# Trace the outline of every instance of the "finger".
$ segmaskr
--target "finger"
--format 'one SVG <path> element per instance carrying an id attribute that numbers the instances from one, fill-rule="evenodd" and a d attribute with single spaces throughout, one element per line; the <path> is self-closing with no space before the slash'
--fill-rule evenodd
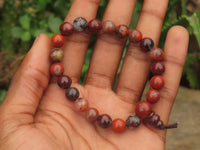
<path id="1" fill-rule="evenodd" d="M 159 114 L 164 122 L 168 121 L 169 114 L 171 110 L 174 101 L 177 93 L 182 73 L 183 68 L 185 61 L 186 58 L 188 45 L 189 37 L 188 33 L 186 29 L 180 26 L 173 26 L 169 31 L 167 35 L 166 41 L 164 49 L 165 60 L 164 61 L 165 69 L 166 69 L 163 75 L 163 76 L 165 83 L 164 87 L 160 90 L 160 95 L 161 97 L 159 102 L 154 105 L 154 108 L 155 112 Z"/>
<path id="2" fill-rule="evenodd" d="M 148 76 L 149 72 L 150 63 L 149 59 L 148 54 L 143 52 L 140 48 L 133 45 L 134 44 L 129 44 L 129 46 L 125 57 L 120 75 L 116 92 L 121 98 L 123 100 L 128 103 L 134 103 L 139 99 L 142 92 Z M 155 47 L 158 43 L 158 42 L 160 34 L 163 21 L 167 7 L 168 3 L 168 0 L 146 0 L 144 2 L 138 22 L 137 26 L 136 28 L 142 32 L 144 38 L 145 37 L 149 37 L 153 39 L 154 41 Z"/>
<path id="3" fill-rule="evenodd" d="M 64 54 L 64 61 L 63 61 L 65 69 L 65 74 L 69 75 L 72 78 L 73 82 L 78 82 L 81 74 L 82 68 L 84 61 L 89 42 L 91 35 L 84 32 L 79 32 L 81 33 L 74 33 L 70 36 L 66 37 L 66 41 L 64 47 L 63 46 Z M 101 0 L 74 0 L 70 9 L 65 19 L 65 21 L 70 22 L 72 25 L 74 20 L 74 19 L 78 17 L 82 17 L 89 21 L 95 18 L 98 8 L 99 4 Z"/>
<path id="4" fill-rule="evenodd" d="M 9 89 L 6 97 L 2 105 L 1 113 L 0 114 L 5 114 L 4 115 L 7 121 L 10 117 L 14 120 L 19 123 L 23 123 L 23 124 L 32 122 L 33 120 L 33 116 L 35 113 L 39 103 L 44 91 L 46 88 L 48 84 L 49 78 L 49 59 L 50 41 L 49 37 L 46 35 L 42 34 L 37 37 L 37 38 L 34 43 L 33 46 L 26 56 L 22 63 L 20 67 L 13 78 L 12 82 Z"/>
<path id="5" fill-rule="evenodd" d="M 118 36 L 105 34 L 104 33 L 100 35 L 99 36 L 96 42 L 95 47 L 91 61 L 86 81 L 86 85 L 92 85 L 100 87 L 112 88 L 113 79 L 114 79 L 116 71 L 118 67 L 124 47 L 126 40 L 121 40 L 117 37 Z M 111 20 L 116 26 L 121 25 L 125 25 L 129 26 L 130 24 L 136 0 L 123 1 L 119 0 L 111 0 L 113 1 L 109 1 L 108 5 L 104 14 L 103 21 Z"/>

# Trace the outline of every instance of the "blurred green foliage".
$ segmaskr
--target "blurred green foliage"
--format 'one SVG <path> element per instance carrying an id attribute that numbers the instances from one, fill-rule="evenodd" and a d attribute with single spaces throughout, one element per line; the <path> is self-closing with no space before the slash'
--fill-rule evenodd
<path id="1" fill-rule="evenodd" d="M 50 37 L 54 34 L 59 32 L 59 26 L 62 22 L 64 20 L 65 16 L 69 10 L 73 0 L 18 0 L 4 0 L 3 6 L 0 10 L 1 14 L 0 15 L 0 52 L 6 51 L 11 55 L 22 54 L 26 54 L 29 49 L 34 41 L 35 37 L 41 33 L 46 33 Z M 195 12 L 192 14 L 189 13 L 186 8 L 186 0 L 170 0 L 165 19 L 163 25 L 159 46 L 163 48 L 167 32 L 172 25 L 181 25 L 187 28 L 190 34 L 196 42 L 196 47 L 192 49 L 189 49 L 187 60 L 184 68 L 183 75 L 187 79 L 188 83 L 191 88 L 200 88 L 200 79 L 197 79 L 199 75 L 195 69 L 198 65 L 200 61 L 199 49 L 200 45 L 200 25 L 199 20 L 200 16 L 200 12 Z M 95 41 L 95 36 L 93 36 L 89 45 L 82 71 L 80 83 L 84 83 L 89 66 Z M 142 6 L 143 0 L 138 0 L 134 12 L 133 17 L 130 28 L 131 29 L 135 28 L 137 21 L 139 17 Z M 103 0 L 100 4 L 99 9 L 97 15 L 97 19 L 101 19 L 109 0 Z M 6 91 L 2 90 L 0 93 L 0 100 L 2 100 L 5 95 Z M 121 61 L 119 69 L 120 70 L 122 62 Z M 126 51 L 127 46 L 126 44 L 125 50 Z M 125 51 L 123 57 L 124 58 Z"/>

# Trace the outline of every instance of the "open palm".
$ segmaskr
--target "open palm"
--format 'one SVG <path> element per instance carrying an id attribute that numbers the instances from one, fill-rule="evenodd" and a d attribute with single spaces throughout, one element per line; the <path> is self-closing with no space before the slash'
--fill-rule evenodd
<path id="1" fill-rule="evenodd" d="M 143 125 L 134 130 L 127 130 L 121 134 L 115 133 L 110 129 L 102 129 L 96 124 L 89 123 L 85 118 L 83 113 L 75 111 L 73 103 L 68 101 L 65 96 L 65 91 L 57 86 L 54 79 L 49 82 L 50 78 L 49 73 L 49 54 L 51 47 L 50 39 L 45 35 L 41 33 L 36 40 L 32 48 L 25 58 L 21 66 L 14 77 L 7 95 L 0 109 L 0 150 L 64 150 L 68 149 L 95 150 L 132 150 L 163 150 L 165 147 L 165 137 L 166 131 L 147 127 Z M 99 35 L 96 43 L 86 81 L 84 87 L 78 84 L 79 79 L 90 37 L 88 33 L 76 33 L 66 38 L 66 42 L 63 48 L 64 52 L 64 57 L 63 64 L 65 68 L 65 74 L 69 75 L 73 81 L 72 86 L 79 88 L 81 97 L 86 98 L 89 102 L 91 107 L 95 107 L 99 110 L 100 114 L 107 113 L 113 118 L 121 118 L 125 120 L 129 115 L 134 114 L 135 103 L 139 100 L 148 76 L 150 63 L 147 53 L 142 52 L 139 48 L 131 44 L 129 45 L 120 75 L 116 91 L 114 92 L 112 88 L 115 76 L 121 57 L 125 43 L 126 42 L 112 35 L 103 34 Z M 153 106 L 153 110 L 160 115 L 165 124 L 167 124 L 170 111 L 177 92 L 181 75 L 187 52 L 188 38 L 188 32 L 183 28 L 175 25 L 168 33 L 165 44 L 165 64 L 166 70 L 163 76 L 166 85 L 160 90 L 161 100 Z M 158 44 L 161 28 L 168 2 L 167 0 L 145 0 L 137 26 L 137 29 L 141 31 L 144 37 L 151 37 L 154 41 L 156 46 Z M 116 25 L 123 24 L 130 25 L 133 11 L 136 0 L 128 0 L 124 1 L 118 0 L 110 0 L 105 13 L 103 20 L 112 20 Z M 89 20 L 95 18 L 100 0 L 75 0 L 65 20 L 71 22 L 77 17 L 83 17 Z"/>

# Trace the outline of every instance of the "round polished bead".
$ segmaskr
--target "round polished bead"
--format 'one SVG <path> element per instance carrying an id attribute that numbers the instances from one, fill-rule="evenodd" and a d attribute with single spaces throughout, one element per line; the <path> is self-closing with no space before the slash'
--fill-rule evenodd
<path id="1" fill-rule="evenodd" d="M 111 126 L 112 124 L 112 120 L 110 116 L 106 114 L 102 114 L 104 115 L 99 115 L 97 119 L 97 123 L 98 123 L 100 127 L 105 128 L 107 128 Z"/>
<path id="2" fill-rule="evenodd" d="M 74 30 L 74 28 L 72 24 L 68 22 L 65 22 L 61 24 L 60 28 L 60 32 L 63 36 L 67 36 L 72 34 Z"/>
<path id="3" fill-rule="evenodd" d="M 80 111 L 81 112 L 86 111 L 88 109 L 89 105 L 88 101 L 84 98 L 78 98 L 75 102 L 75 106 L 76 110 Z"/>
<path id="4" fill-rule="evenodd" d="M 126 127 L 130 129 L 134 129 L 138 127 L 139 127 L 139 126 L 141 122 L 139 117 L 135 115 L 132 115 L 128 117 L 126 121 Z"/>
<path id="5" fill-rule="evenodd" d="M 136 114 L 136 115 L 142 119 L 144 119 L 149 115 L 150 115 L 152 111 L 152 107 L 150 103 L 146 101 L 141 101 L 137 103 L 135 108 Z"/>
<path id="6" fill-rule="evenodd" d="M 159 120 L 160 120 L 160 116 L 156 114 L 154 115 L 149 119 L 148 123 L 151 125 L 156 126 Z"/>
<path id="7" fill-rule="evenodd" d="M 81 17 L 79 17 L 75 19 L 73 23 L 73 26 L 76 31 L 80 32 L 85 30 L 88 26 L 87 20 Z"/>
<path id="8" fill-rule="evenodd" d="M 127 37 L 128 33 L 129 35 L 129 30 L 127 26 L 125 25 L 119 25 L 117 28 L 117 33 L 120 38 L 124 38 Z"/>
<path id="9" fill-rule="evenodd" d="M 151 50 L 154 46 L 154 43 L 152 39 L 148 38 L 143 38 L 141 41 L 140 46 L 143 51 L 147 52 Z"/>
<path id="10" fill-rule="evenodd" d="M 119 133 L 124 131 L 126 126 L 125 125 L 125 121 L 121 119 L 115 119 L 112 123 L 112 128 L 114 132 L 118 132 Z"/>
<path id="11" fill-rule="evenodd" d="M 99 32 L 102 28 L 102 24 L 99 20 L 95 19 L 91 20 L 88 24 L 88 30 L 93 33 L 95 33 Z"/>
<path id="12" fill-rule="evenodd" d="M 163 49 L 157 48 L 155 48 L 151 50 L 150 53 L 150 57 L 151 61 L 163 61 L 164 59 L 164 54 L 162 50 Z"/>
<path id="13" fill-rule="evenodd" d="M 114 23 L 110 21 L 104 21 L 103 24 L 103 29 L 102 27 L 103 32 L 107 33 L 112 34 L 116 32 L 116 27 Z"/>
<path id="14" fill-rule="evenodd" d="M 50 57 L 51 61 L 57 62 L 58 61 L 62 61 L 64 55 L 62 49 L 55 49 L 51 52 Z"/>
<path id="15" fill-rule="evenodd" d="M 153 76 L 150 81 L 150 84 L 153 89 L 157 89 L 157 90 L 161 89 L 164 85 L 164 80 L 161 76 L 157 75 L 155 76 Z"/>
<path id="16" fill-rule="evenodd" d="M 164 73 L 165 69 L 165 67 L 163 63 L 161 62 L 154 62 L 156 63 L 152 63 L 151 67 L 151 71 L 153 74 L 162 75 L 160 74 Z"/>
<path id="17" fill-rule="evenodd" d="M 142 39 L 142 33 L 138 30 L 135 29 L 129 32 L 129 38 L 130 42 L 136 43 L 141 41 Z"/>
<path id="18" fill-rule="evenodd" d="M 157 102 L 160 98 L 160 96 L 159 91 L 158 91 L 154 89 L 150 90 L 146 93 L 146 99 L 148 102 L 153 104 Z"/>
<path id="19" fill-rule="evenodd" d="M 72 101 L 76 101 L 77 100 L 79 96 L 79 92 L 77 88 L 73 87 L 69 87 L 71 88 L 67 88 L 65 94 L 68 100 Z"/>
<path id="20" fill-rule="evenodd" d="M 60 87 L 64 89 L 66 89 L 70 87 L 72 83 L 72 81 L 70 77 L 65 75 L 61 75 L 63 76 L 58 77 L 57 83 L 59 86 Z"/>
<path id="21" fill-rule="evenodd" d="M 54 47 L 60 48 L 61 47 L 64 45 L 65 39 L 61 34 L 54 34 L 51 39 L 52 45 Z"/>
<path id="22" fill-rule="evenodd" d="M 99 115 L 99 113 L 97 109 L 95 108 L 89 108 L 86 112 L 86 118 L 89 122 L 93 122 L 96 121 Z"/>
<path id="23" fill-rule="evenodd" d="M 51 75 L 56 76 L 61 76 L 63 74 L 64 70 L 64 68 L 62 64 L 60 63 L 55 63 L 51 65 L 50 71 Z"/>

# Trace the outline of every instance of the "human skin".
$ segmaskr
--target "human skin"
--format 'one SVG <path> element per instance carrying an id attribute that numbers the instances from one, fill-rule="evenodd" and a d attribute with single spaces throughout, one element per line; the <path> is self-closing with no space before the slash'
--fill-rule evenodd
<path id="1" fill-rule="evenodd" d="M 66 99 L 64 90 L 59 88 L 54 79 L 50 79 L 49 70 L 50 64 L 49 57 L 49 53 L 51 49 L 51 43 L 49 37 L 44 34 L 40 34 L 37 38 L 14 77 L 10 86 L 9 90 L 3 103 L 0 107 L 0 150 L 78 150 L 128 150 L 132 149 L 137 150 L 165 150 L 166 130 L 161 130 L 149 127 L 142 124 L 135 130 L 127 130 L 120 134 L 112 132 L 112 129 L 102 129 L 98 125 L 87 122 L 82 113 L 75 111 L 73 104 Z M 89 41 L 90 35 L 83 33 L 75 33 L 67 38 L 63 48 L 64 52 L 64 57 L 63 64 L 65 68 L 65 74 L 71 77 L 73 81 L 72 87 L 78 87 L 81 97 L 86 98 L 89 102 L 91 107 L 97 108 L 101 114 L 105 113 L 109 114 L 112 118 L 121 118 L 125 120 L 129 115 L 135 113 L 135 104 L 139 100 L 147 79 L 149 73 L 150 61 L 147 53 L 143 52 L 132 44 L 129 45 L 121 71 L 116 91 L 111 90 L 114 82 L 115 76 L 121 57 L 124 48 L 125 42 L 112 35 L 103 34 L 98 36 L 94 50 L 85 84 L 83 86 L 78 83 Z M 153 109 L 167 125 L 170 112 L 177 93 L 184 63 L 187 54 L 188 40 L 188 33 L 183 27 L 175 26 L 168 31 L 164 47 L 165 57 L 164 63 L 166 68 L 163 77 L 165 81 L 165 85 L 160 91 L 161 98 L 159 102 L 153 105 Z M 160 33 L 168 2 L 167 0 L 144 0 L 143 7 L 136 28 L 142 32 L 144 37 L 151 37 L 157 46 L 159 39 Z M 123 24 L 130 25 L 134 7 L 136 0 L 110 0 L 102 20 L 112 20 L 116 25 Z M 67 15 L 65 20 L 72 23 L 75 18 L 80 16 L 86 18 L 88 21 L 95 18 L 100 0 L 74 0 L 70 10 Z"/>

